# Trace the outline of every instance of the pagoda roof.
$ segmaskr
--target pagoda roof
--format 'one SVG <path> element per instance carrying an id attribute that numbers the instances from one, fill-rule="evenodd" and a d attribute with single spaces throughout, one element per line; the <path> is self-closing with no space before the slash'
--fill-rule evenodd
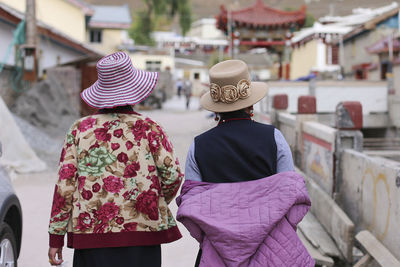
<path id="1" fill-rule="evenodd" d="M 288 26 L 293 23 L 304 24 L 306 17 L 306 7 L 304 4 L 298 11 L 285 11 L 274 9 L 270 7 L 266 6 L 262 0 L 257 0 L 253 5 L 243 9 L 234 11 L 231 11 L 231 18 L 233 22 L 240 24 L 244 24 L 254 26 Z M 226 20 L 227 19 L 228 11 L 223 4 L 221 7 L 221 12 L 219 16 Z"/>

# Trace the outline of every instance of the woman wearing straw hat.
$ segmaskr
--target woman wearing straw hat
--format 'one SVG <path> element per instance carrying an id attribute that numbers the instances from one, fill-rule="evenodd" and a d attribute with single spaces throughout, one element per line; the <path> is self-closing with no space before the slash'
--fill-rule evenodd
<path id="1" fill-rule="evenodd" d="M 81 97 L 89 105 L 100 110 L 96 114 L 82 118 L 75 122 L 67 134 L 61 155 L 57 182 L 54 193 L 49 229 L 50 238 L 49 261 L 51 265 L 61 264 L 64 235 L 68 234 L 67 246 L 75 249 L 73 267 L 130 266 L 161 266 L 161 253 L 160 244 L 175 241 L 181 237 L 175 221 L 168 207 L 169 202 L 173 199 L 180 186 L 183 175 L 180 170 L 178 161 L 174 154 L 172 146 L 160 125 L 134 111 L 131 106 L 144 100 L 152 91 L 157 83 L 158 73 L 141 71 L 134 68 L 128 55 L 121 51 L 102 58 L 97 64 L 98 79 L 93 85 L 82 92 Z"/>
<path id="2" fill-rule="evenodd" d="M 227 60 L 213 66 L 209 71 L 210 81 L 210 91 L 201 97 L 201 107 L 216 113 L 218 125 L 195 138 L 188 152 L 185 171 L 186 181 L 177 200 L 179 206 L 177 218 L 187 227 L 192 236 L 198 240 L 201 246 L 196 262 L 196 266 L 314 266 L 313 261 L 296 235 L 295 226 L 305 215 L 310 205 L 303 178 L 295 172 L 291 153 L 288 145 L 279 130 L 272 126 L 255 122 L 251 119 L 253 112 L 253 105 L 266 96 L 268 89 L 265 83 L 251 81 L 247 65 L 241 60 Z M 283 241 L 281 236 L 275 234 L 283 231 L 286 237 Z M 292 214 L 288 220 L 285 219 L 288 214 Z"/>

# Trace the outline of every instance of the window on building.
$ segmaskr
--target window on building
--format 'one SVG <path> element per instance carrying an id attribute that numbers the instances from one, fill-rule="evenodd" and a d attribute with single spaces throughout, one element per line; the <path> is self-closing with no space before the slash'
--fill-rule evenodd
<path id="1" fill-rule="evenodd" d="M 161 61 L 146 61 L 146 70 L 149 71 L 161 71 Z"/>
<path id="2" fill-rule="evenodd" d="M 198 73 L 194 73 L 194 78 L 195 80 L 199 80 L 200 76 L 200 74 Z"/>
<path id="3" fill-rule="evenodd" d="M 98 29 L 91 29 L 89 33 L 90 35 L 90 42 L 93 43 L 101 43 L 102 41 L 102 30 Z"/>

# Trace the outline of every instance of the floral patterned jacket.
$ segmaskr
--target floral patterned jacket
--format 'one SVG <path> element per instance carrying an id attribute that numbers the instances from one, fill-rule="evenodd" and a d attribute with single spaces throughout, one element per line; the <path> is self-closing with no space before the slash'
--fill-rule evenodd
<path id="1" fill-rule="evenodd" d="M 50 240 L 50 247 L 62 247 L 64 243 L 64 234 L 68 232 L 68 247 L 77 248 L 117 247 L 128 246 L 151 245 L 171 242 L 179 239 L 181 235 L 174 219 L 168 207 L 168 203 L 175 197 L 183 178 L 178 160 L 174 155 L 172 146 L 162 128 L 152 120 L 132 111 L 133 112 L 100 114 L 85 117 L 75 122 L 66 136 L 61 155 L 58 174 L 59 178 L 55 188 L 49 228 Z"/>

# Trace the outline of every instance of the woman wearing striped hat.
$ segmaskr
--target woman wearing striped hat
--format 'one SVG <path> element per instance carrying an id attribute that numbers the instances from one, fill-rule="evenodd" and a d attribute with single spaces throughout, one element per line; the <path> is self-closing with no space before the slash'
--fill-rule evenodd
<path id="1" fill-rule="evenodd" d="M 161 126 L 149 118 L 143 116 L 133 110 L 132 106 L 144 100 L 153 91 L 158 79 L 158 73 L 141 71 L 134 68 L 128 55 L 123 52 L 118 52 L 102 58 L 97 64 L 98 79 L 93 85 L 82 92 L 81 97 L 89 105 L 99 110 L 96 114 L 82 118 L 76 121 L 68 132 L 63 146 L 59 165 L 58 178 L 55 188 L 49 228 L 49 261 L 51 265 L 62 264 L 62 250 L 64 243 L 64 234 L 68 235 L 67 246 L 75 249 L 73 267 L 128 266 L 161 266 L 161 253 L 160 244 L 175 241 L 182 236 L 168 207 L 169 203 L 177 193 L 183 177 L 171 144 Z"/>

